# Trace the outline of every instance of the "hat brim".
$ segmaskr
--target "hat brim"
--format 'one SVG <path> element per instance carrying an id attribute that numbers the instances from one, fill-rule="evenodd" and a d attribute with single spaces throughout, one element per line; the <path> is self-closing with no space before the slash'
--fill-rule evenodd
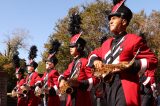
<path id="1" fill-rule="evenodd" d="M 48 59 L 45 59 L 44 62 L 52 62 Z"/>
<path id="2" fill-rule="evenodd" d="M 115 13 L 110 13 L 108 16 L 108 20 L 112 19 L 111 18 L 111 17 L 116 16 L 121 17 L 122 14 L 117 12 L 113 12 Z"/>
<path id="3" fill-rule="evenodd" d="M 69 47 L 76 47 L 78 45 L 75 43 L 70 43 Z"/>
<path id="4" fill-rule="evenodd" d="M 30 66 L 32 65 L 27 64 L 26 66 Z"/>

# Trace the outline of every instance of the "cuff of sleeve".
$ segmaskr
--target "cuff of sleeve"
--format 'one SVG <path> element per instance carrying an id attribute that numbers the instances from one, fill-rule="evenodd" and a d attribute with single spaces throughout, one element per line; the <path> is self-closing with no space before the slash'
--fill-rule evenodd
<path id="1" fill-rule="evenodd" d="M 57 85 L 54 85 L 53 87 L 56 93 L 57 96 L 58 94 L 58 89 Z"/>
<path id="2" fill-rule="evenodd" d="M 35 84 L 35 86 L 39 86 L 39 88 L 42 84 L 41 81 L 37 81 Z"/>
<path id="3" fill-rule="evenodd" d="M 88 64 L 85 66 L 92 67 L 93 67 L 93 64 L 94 60 L 98 59 L 97 55 L 94 54 L 90 56 L 88 60 Z"/>
<path id="4" fill-rule="evenodd" d="M 135 60 L 134 64 L 131 66 L 131 72 L 134 73 L 138 73 L 139 72 L 141 67 L 141 63 L 140 60 Z"/>
<path id="5" fill-rule="evenodd" d="M 88 91 L 90 91 L 92 89 L 93 85 L 93 78 L 89 78 L 88 81 L 89 82 L 89 86 L 87 90 Z"/>
<path id="6" fill-rule="evenodd" d="M 147 59 L 140 59 L 140 72 L 143 73 L 144 73 L 147 68 Z"/>
<path id="7" fill-rule="evenodd" d="M 58 78 L 58 82 L 59 82 L 63 79 L 65 79 L 63 75 L 60 75 Z"/>
<path id="8" fill-rule="evenodd" d="M 147 85 L 150 81 L 151 77 L 147 77 L 145 81 L 144 80 L 143 85 Z"/>

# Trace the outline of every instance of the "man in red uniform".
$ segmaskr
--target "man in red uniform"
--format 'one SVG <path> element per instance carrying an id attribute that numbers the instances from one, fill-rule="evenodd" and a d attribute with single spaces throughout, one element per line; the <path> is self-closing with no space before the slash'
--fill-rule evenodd
<path id="1" fill-rule="evenodd" d="M 81 33 L 72 37 L 70 44 L 70 53 L 73 57 L 73 61 L 69 64 L 68 69 L 64 71 L 63 75 L 60 75 L 59 80 L 59 87 L 62 87 L 64 85 L 64 81 L 66 80 L 70 81 L 71 80 L 71 83 L 73 82 L 72 81 L 71 79 L 74 78 L 76 81 L 77 79 L 77 85 L 75 82 L 75 84 L 70 84 L 72 85 L 73 89 L 73 93 L 72 94 L 68 94 L 66 105 L 67 106 L 91 106 L 91 102 L 90 91 L 93 85 L 94 79 L 93 77 L 92 79 L 92 73 L 90 68 L 86 66 L 87 62 L 87 59 L 85 58 L 83 58 L 84 51 L 83 50 L 86 43 L 84 39 L 80 38 Z M 77 76 L 76 78 L 74 77 Z"/>
<path id="2" fill-rule="evenodd" d="M 24 73 L 24 69 L 20 68 L 16 69 L 16 74 L 15 72 L 16 76 L 17 80 L 18 78 L 17 84 L 14 90 L 18 93 L 17 98 L 18 96 L 17 106 L 27 106 L 27 98 L 25 94 L 23 94 L 21 87 L 22 86 L 23 86 L 25 82 Z"/>
<path id="3" fill-rule="evenodd" d="M 26 78 L 26 85 L 24 85 L 29 87 L 28 95 L 27 93 L 28 97 L 28 101 L 27 102 L 28 106 L 38 106 L 38 105 L 40 101 L 40 100 L 37 96 L 36 97 L 34 92 L 35 86 L 35 84 L 40 77 L 39 76 L 37 72 L 35 72 L 35 70 L 38 65 L 35 61 L 33 61 L 27 66 L 28 74 Z"/>
<path id="4" fill-rule="evenodd" d="M 92 52 L 91 53 L 89 57 L 89 61 L 87 65 L 91 67 L 93 66 L 97 68 L 101 68 L 103 63 L 104 64 L 117 64 L 125 61 L 130 62 L 136 55 L 136 58 L 132 66 L 125 70 L 123 70 L 116 68 L 112 70 L 113 77 L 111 82 L 106 82 L 105 85 L 105 95 L 106 105 L 109 106 L 139 106 L 141 105 L 140 101 L 139 84 L 139 79 L 138 72 L 143 72 L 141 73 L 147 72 L 150 77 L 154 76 L 154 71 L 157 65 L 157 59 L 151 50 L 146 45 L 141 37 L 134 34 L 130 34 L 126 32 L 126 29 L 132 17 L 132 13 L 130 9 L 124 5 L 124 0 L 119 0 L 121 1 L 117 2 L 118 0 L 115 1 L 114 0 L 114 5 L 115 5 L 112 10 L 108 17 L 110 30 L 114 35 L 113 37 L 107 39 L 102 45 L 102 46 L 96 49 Z M 104 79 L 105 80 L 107 76 L 103 75 Z"/>
<path id="5" fill-rule="evenodd" d="M 35 84 L 40 78 L 37 72 L 35 72 L 35 68 L 36 69 L 38 65 L 34 60 L 34 58 L 38 55 L 36 54 L 37 50 L 37 47 L 35 46 L 33 46 L 30 48 L 29 59 L 30 60 L 28 66 L 27 64 L 27 68 L 28 74 L 26 78 L 26 82 L 24 86 L 23 87 L 23 88 L 27 88 L 27 93 L 28 91 L 27 96 L 28 96 L 27 105 L 30 106 L 38 106 L 38 105 L 40 101 L 39 97 L 35 96 L 34 90 L 35 88 Z"/>
<path id="6" fill-rule="evenodd" d="M 17 79 L 17 83 L 15 88 L 13 89 L 12 94 L 13 98 L 15 96 L 17 96 L 17 106 L 27 106 L 27 99 L 25 94 L 23 94 L 21 87 L 22 86 L 24 85 L 25 81 L 24 74 L 24 70 L 25 72 L 24 68 L 20 67 L 20 60 L 17 54 L 13 56 L 13 59 L 16 70 L 15 74 Z"/>
<path id="7" fill-rule="evenodd" d="M 56 58 L 55 53 L 57 52 L 60 45 L 60 43 L 56 40 L 52 42 L 52 47 L 49 52 L 49 56 L 47 60 L 46 61 L 46 71 L 40 81 L 37 82 L 37 84 L 39 83 L 43 86 L 39 89 L 37 89 L 37 91 L 38 93 L 38 90 L 42 90 L 43 94 L 44 94 L 43 101 L 44 106 L 60 106 L 60 99 L 58 93 L 59 93 L 58 90 L 58 80 L 59 74 L 57 70 L 56 71 L 55 67 L 58 62 L 58 59 Z"/>

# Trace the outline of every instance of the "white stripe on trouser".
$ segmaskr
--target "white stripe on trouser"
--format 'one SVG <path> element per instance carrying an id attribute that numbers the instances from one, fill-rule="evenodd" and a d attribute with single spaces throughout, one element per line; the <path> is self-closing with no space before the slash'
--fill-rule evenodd
<path id="1" fill-rule="evenodd" d="M 43 105 L 46 106 L 47 106 L 47 102 L 46 95 L 44 95 L 43 100 Z"/>

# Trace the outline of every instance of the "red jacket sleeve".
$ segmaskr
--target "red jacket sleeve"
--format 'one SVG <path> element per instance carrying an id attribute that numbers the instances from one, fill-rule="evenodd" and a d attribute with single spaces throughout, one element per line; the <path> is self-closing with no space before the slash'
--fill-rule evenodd
<path id="1" fill-rule="evenodd" d="M 67 69 L 62 73 L 64 74 L 61 74 L 58 78 L 58 82 L 62 79 L 64 79 L 62 78 L 66 79 L 70 76 L 70 72 L 72 68 L 73 62 L 69 64 Z"/>
<path id="2" fill-rule="evenodd" d="M 35 86 L 35 83 L 39 80 L 37 79 L 41 79 L 40 78 L 37 72 L 34 72 L 33 74 L 30 82 L 30 86 Z"/>
<path id="3" fill-rule="evenodd" d="M 101 59 L 102 59 L 102 50 L 101 49 L 103 48 L 99 47 L 101 48 L 98 48 L 91 52 L 88 58 L 88 61 L 87 66 L 89 67 L 93 67 L 93 64 L 94 60 Z"/>
<path id="4" fill-rule="evenodd" d="M 133 53 L 135 54 L 133 54 L 134 56 L 139 48 L 140 48 L 140 51 L 137 56 L 137 57 L 135 58 L 140 60 L 140 68 L 141 66 L 140 70 L 141 72 L 146 74 L 146 75 L 150 77 L 154 77 L 155 71 L 157 67 L 158 61 L 158 60 L 154 54 L 148 47 L 146 43 L 144 43 L 142 38 L 140 37 L 138 37 L 135 41 L 136 43 L 133 49 Z"/>
<path id="5" fill-rule="evenodd" d="M 98 83 L 99 83 L 99 79 L 93 76 L 93 74 L 90 67 L 87 66 L 87 61 L 88 63 L 87 59 L 83 58 L 81 59 L 82 63 L 82 67 L 83 69 L 81 70 L 84 70 L 87 77 L 87 82 L 88 80 L 89 85 L 87 90 L 90 91 L 92 87 Z"/>

